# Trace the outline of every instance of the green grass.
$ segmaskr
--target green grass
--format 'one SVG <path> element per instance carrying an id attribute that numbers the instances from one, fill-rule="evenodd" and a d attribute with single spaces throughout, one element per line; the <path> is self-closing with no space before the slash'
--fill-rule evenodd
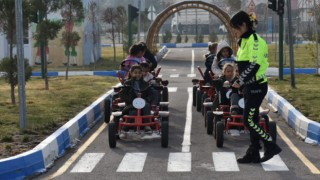
<path id="1" fill-rule="evenodd" d="M 9 147 L 14 148 L 16 144 L 26 143 L 35 137 L 44 137 L 50 134 L 60 127 L 84 109 L 118 82 L 116 78 L 112 77 L 92 76 L 70 76 L 69 80 L 65 80 L 64 77 L 59 77 L 49 78 L 49 90 L 44 90 L 44 80 L 40 78 L 32 78 L 26 85 L 26 103 L 27 127 L 24 131 L 20 130 L 19 115 L 19 105 L 11 105 L 10 90 L 9 85 L 5 83 L 3 79 L 0 79 L 0 160 L 3 151 Z M 18 102 L 18 95 L 16 87 L 15 92 L 17 100 Z"/>
<path id="2" fill-rule="evenodd" d="M 294 64 L 296 68 L 315 68 L 316 66 L 315 60 L 316 58 L 315 49 L 315 45 L 311 44 L 298 44 L 293 46 L 294 52 Z M 279 53 L 278 45 L 272 44 L 270 45 L 269 46 L 269 61 L 270 67 L 279 67 L 279 57 L 278 59 Z M 284 67 L 290 67 L 289 48 L 287 45 L 284 45 L 284 62 Z"/>
<path id="3" fill-rule="evenodd" d="M 291 88 L 290 76 L 284 76 L 284 80 L 280 81 L 274 77 L 269 79 L 269 86 L 276 91 L 279 95 L 283 97 L 288 101 L 299 111 L 304 115 L 310 119 L 315 121 L 320 122 L 320 113 L 319 109 L 320 105 L 320 91 L 319 86 L 320 80 L 320 76 L 312 75 L 296 75 L 295 78 L 296 85 L 296 89 Z"/>

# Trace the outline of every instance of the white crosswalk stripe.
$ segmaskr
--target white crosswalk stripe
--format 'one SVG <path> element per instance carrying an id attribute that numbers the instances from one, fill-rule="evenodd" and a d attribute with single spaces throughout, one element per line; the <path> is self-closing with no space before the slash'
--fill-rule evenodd
<path id="1" fill-rule="evenodd" d="M 179 74 L 172 74 L 171 73 L 170 78 L 178 78 L 179 76 Z"/>
<path id="2" fill-rule="evenodd" d="M 90 173 L 98 163 L 104 155 L 104 153 L 87 153 L 82 156 L 82 157 L 79 161 L 70 172 L 73 173 Z"/>
<path id="3" fill-rule="evenodd" d="M 187 74 L 187 77 L 196 77 L 196 74 Z"/>
<path id="4" fill-rule="evenodd" d="M 169 156 L 167 171 L 170 172 L 190 172 L 191 170 L 191 153 L 170 153 Z"/>
<path id="5" fill-rule="evenodd" d="M 126 154 L 122 160 L 117 170 L 117 172 L 142 172 L 144 167 L 145 161 L 147 157 L 147 153 L 126 153 Z"/>
<path id="6" fill-rule="evenodd" d="M 168 92 L 177 92 L 177 87 L 168 87 Z"/>
<path id="7" fill-rule="evenodd" d="M 212 156 L 214 171 L 221 172 L 235 172 L 240 171 L 239 166 L 236 160 L 236 156 L 234 152 L 212 152 Z M 192 153 L 188 152 L 176 152 L 174 153 L 170 153 L 167 162 L 167 172 L 191 172 L 192 168 Z M 123 158 L 116 171 L 119 172 L 142 172 L 147 158 L 147 153 L 141 152 L 137 152 L 135 153 L 126 153 Z M 82 157 L 73 168 L 70 172 L 73 173 L 91 173 L 106 153 L 85 153 Z M 266 172 L 279 171 L 289 171 L 289 169 L 278 154 L 271 159 L 267 162 L 261 163 L 262 167 Z M 260 155 L 263 156 L 263 152 L 260 152 Z"/>
<path id="8" fill-rule="evenodd" d="M 239 171 L 239 168 L 236 160 L 235 153 L 233 152 L 213 152 L 212 154 L 214 166 L 215 167 L 215 171 Z"/>
<path id="9" fill-rule="evenodd" d="M 261 163 L 264 170 L 267 171 L 289 171 L 288 167 L 286 165 L 282 160 L 279 155 L 274 156 L 272 159 L 271 159 L 265 162 Z M 260 156 L 263 156 L 263 152 L 260 152 Z"/>

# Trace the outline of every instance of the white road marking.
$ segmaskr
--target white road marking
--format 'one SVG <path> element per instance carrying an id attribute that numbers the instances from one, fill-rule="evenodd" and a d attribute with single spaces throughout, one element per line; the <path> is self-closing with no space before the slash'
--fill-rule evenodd
<path id="1" fill-rule="evenodd" d="M 190 172 L 191 170 L 191 153 L 170 153 L 169 156 L 167 171 L 170 172 Z"/>
<path id="2" fill-rule="evenodd" d="M 102 158 L 103 157 L 105 153 L 87 153 L 83 155 L 79 161 L 73 168 L 70 172 L 73 173 L 90 173 Z"/>
<path id="3" fill-rule="evenodd" d="M 164 75 L 160 74 L 156 77 L 162 78 L 162 76 Z"/>
<path id="4" fill-rule="evenodd" d="M 172 71 L 176 71 L 176 69 L 172 69 Z"/>
<path id="5" fill-rule="evenodd" d="M 196 74 L 187 74 L 187 77 L 196 77 Z"/>
<path id="6" fill-rule="evenodd" d="M 233 152 L 213 152 L 212 154 L 215 171 L 240 171 L 236 160 L 235 153 Z"/>
<path id="7" fill-rule="evenodd" d="M 190 152 L 191 140 L 191 134 L 192 116 L 192 87 L 188 87 L 188 98 L 186 110 L 186 121 L 185 126 L 183 139 L 182 146 L 182 152 Z"/>
<path id="8" fill-rule="evenodd" d="M 117 170 L 117 172 L 142 172 L 144 167 L 145 162 L 147 155 L 147 153 L 126 153 L 126 154 L 122 160 Z"/>
<path id="9" fill-rule="evenodd" d="M 191 74 L 194 74 L 194 49 L 192 49 L 192 57 L 191 70 Z"/>
<path id="10" fill-rule="evenodd" d="M 168 92 L 177 92 L 177 87 L 168 87 Z"/>
<path id="11" fill-rule="evenodd" d="M 267 171 L 289 171 L 288 167 L 286 165 L 282 160 L 279 155 L 274 156 L 272 159 L 271 159 L 265 162 L 261 163 L 264 170 Z M 263 156 L 264 155 L 263 152 L 260 152 L 260 156 Z"/>
<path id="12" fill-rule="evenodd" d="M 170 78 L 178 78 L 179 76 L 179 74 L 172 74 L 171 73 Z"/>

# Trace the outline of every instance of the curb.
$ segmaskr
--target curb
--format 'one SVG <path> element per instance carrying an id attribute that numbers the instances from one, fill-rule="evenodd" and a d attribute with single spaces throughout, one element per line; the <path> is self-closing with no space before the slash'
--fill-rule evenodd
<path id="1" fill-rule="evenodd" d="M 44 172 L 53 165 L 55 160 L 61 157 L 65 154 L 67 149 L 74 147 L 77 143 L 92 127 L 103 119 L 104 115 L 105 99 L 109 97 L 113 90 L 109 90 L 108 92 L 103 95 L 95 101 L 89 106 L 57 130 L 38 145 L 31 150 L 12 157 L 6 158 L 0 160 L 0 179 L 23 179 L 30 176 L 40 173 Z"/>
<path id="2" fill-rule="evenodd" d="M 308 142 L 316 144 L 320 144 L 320 123 L 311 120 L 306 117 L 298 111 L 286 100 L 269 87 L 269 89 L 266 98 L 269 103 L 274 107 L 276 108 L 281 117 L 285 119 L 289 126 L 294 129 L 299 136 L 306 142 Z"/>

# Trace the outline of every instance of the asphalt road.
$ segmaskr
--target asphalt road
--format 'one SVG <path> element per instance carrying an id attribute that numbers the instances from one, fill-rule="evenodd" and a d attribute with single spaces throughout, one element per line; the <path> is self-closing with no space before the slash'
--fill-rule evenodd
<path id="1" fill-rule="evenodd" d="M 223 148 L 216 148 L 215 141 L 212 135 L 207 135 L 204 125 L 204 117 L 192 106 L 191 79 L 195 77 L 189 74 L 196 74 L 197 79 L 202 77 L 194 67 L 200 66 L 204 67 L 203 54 L 207 52 L 205 48 L 199 49 L 186 48 L 182 49 L 176 48 L 169 50 L 163 61 L 159 64 L 162 68 L 161 73 L 163 79 L 169 80 L 169 109 L 170 113 L 169 124 L 169 148 L 161 148 L 160 139 L 142 140 L 136 137 L 129 137 L 125 140 L 118 141 L 116 149 L 110 149 L 108 145 L 107 128 L 103 122 L 92 129 L 76 148 L 72 150 L 66 155 L 56 161 L 54 166 L 43 175 L 32 178 L 37 179 L 85 180 L 92 179 L 146 179 L 150 180 L 163 179 L 257 179 L 320 179 L 319 171 L 320 167 L 320 151 L 319 146 L 313 146 L 305 143 L 296 136 L 294 131 L 276 114 L 271 111 L 270 116 L 278 125 L 278 137 L 277 142 L 283 150 L 280 154 L 268 162 L 255 164 L 238 164 L 235 159 L 244 154 L 249 144 L 249 134 L 243 134 L 239 136 L 226 135 Z M 262 108 L 269 108 L 265 101 Z"/>

